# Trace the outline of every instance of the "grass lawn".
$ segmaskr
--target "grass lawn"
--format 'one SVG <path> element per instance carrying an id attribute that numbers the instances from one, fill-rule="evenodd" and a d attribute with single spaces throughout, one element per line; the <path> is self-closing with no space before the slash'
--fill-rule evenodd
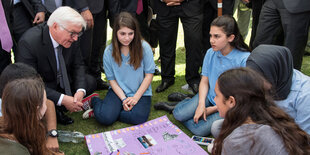
<path id="1" fill-rule="evenodd" d="M 161 76 L 154 76 L 152 84 L 153 92 L 151 112 L 149 118 L 151 120 L 164 115 L 167 115 L 171 122 L 178 126 L 184 133 L 191 137 L 192 133 L 188 130 L 179 122 L 174 119 L 172 114 L 170 114 L 164 111 L 158 111 L 153 108 L 154 104 L 160 101 L 167 101 L 167 97 L 170 93 L 175 92 L 180 92 L 187 93 L 180 88 L 186 83 L 185 78 L 185 50 L 183 40 L 183 33 L 181 25 L 179 27 L 179 31 L 177 44 L 176 61 L 176 67 L 175 65 L 176 73 L 175 84 L 165 91 L 161 93 L 155 93 L 155 90 L 161 81 Z M 110 126 L 104 126 L 99 124 L 94 118 L 83 120 L 82 117 L 83 112 L 79 112 L 77 113 L 67 114 L 75 120 L 74 124 L 65 126 L 59 124 L 57 129 L 62 130 L 79 131 L 86 135 L 91 134 L 123 128 L 133 125 L 117 122 Z M 76 144 L 72 143 L 59 143 L 61 150 L 65 152 L 65 154 L 78 154 L 80 155 L 89 154 L 88 149 L 85 142 Z M 302 72 L 310 76 L 310 56 L 306 56 L 303 61 Z M 108 90 L 98 91 L 99 95 L 100 93 L 100 98 L 104 98 Z M 157 48 L 154 60 L 158 60 L 159 52 Z M 108 39 L 110 39 L 111 33 L 111 28 L 108 31 Z M 155 61 L 159 66 L 161 65 Z M 205 149 L 207 147 L 202 147 Z"/>

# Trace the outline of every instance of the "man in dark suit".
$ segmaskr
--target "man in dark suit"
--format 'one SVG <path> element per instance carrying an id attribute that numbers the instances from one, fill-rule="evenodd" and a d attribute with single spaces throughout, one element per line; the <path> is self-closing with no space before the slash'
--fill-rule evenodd
<path id="1" fill-rule="evenodd" d="M 294 65 L 294 68 L 300 70 L 302 64 L 302 60 L 308 36 L 308 31 L 310 24 L 310 0 L 266 0 L 262 8 L 259 20 L 258 29 L 257 27 L 256 37 L 253 44 L 254 48 L 261 44 L 271 44 L 274 39 L 275 35 L 277 35 L 277 30 L 279 26 L 282 26 L 284 33 L 285 38 L 284 39 L 284 46 L 288 47 L 292 53 Z"/>
<path id="2" fill-rule="evenodd" d="M 23 35 L 18 44 L 18 49 L 16 55 L 16 61 L 28 64 L 35 68 L 42 77 L 46 87 L 47 98 L 53 101 L 56 105 L 57 122 L 64 124 L 69 124 L 74 123 L 72 119 L 63 114 L 66 109 L 72 112 L 80 111 L 83 104 L 81 102 L 84 96 L 93 92 L 96 84 L 94 78 L 85 73 L 85 66 L 82 59 L 79 44 L 76 42 L 81 34 L 83 27 L 86 28 L 86 23 L 80 14 L 71 8 L 69 7 L 60 7 L 51 14 L 47 24 L 41 24 L 30 29 Z M 72 92 L 75 95 L 71 95 Z"/>
<path id="3" fill-rule="evenodd" d="M 3 13 L 4 17 L 3 21 L 1 20 L 0 22 L 3 24 L 7 23 L 7 25 L 2 25 L 3 27 L 7 26 L 7 28 L 10 28 L 11 23 L 10 22 L 10 14 L 13 8 L 12 1 L 5 0 L 1 0 L 1 4 L 0 5 L 2 5 L 3 10 L 0 10 L 1 12 L 0 13 Z M 9 65 L 11 62 L 11 53 L 9 48 L 13 48 L 12 47 L 8 47 L 8 49 L 3 49 L 1 42 L 1 39 L 0 42 L 0 74 L 1 74 L 5 67 Z M 12 42 L 12 37 L 7 36 L 9 37 L 7 38 L 2 38 L 5 39 L 11 39 Z"/>
<path id="4" fill-rule="evenodd" d="M 162 80 L 161 84 L 157 87 L 156 92 L 162 92 L 170 86 L 174 84 L 175 76 L 174 78 L 175 70 L 175 53 L 176 43 L 178 28 L 178 23 L 180 18 L 183 25 L 185 46 L 186 52 L 186 73 L 185 77 L 187 82 L 196 94 L 198 91 L 198 87 L 200 80 L 199 68 L 201 67 L 203 58 L 202 49 L 202 25 L 203 17 L 202 4 L 201 0 L 154 0 L 154 9 L 157 14 L 157 20 L 159 27 L 159 31 L 158 31 L 160 51 L 161 65 L 162 72 L 161 74 Z"/>

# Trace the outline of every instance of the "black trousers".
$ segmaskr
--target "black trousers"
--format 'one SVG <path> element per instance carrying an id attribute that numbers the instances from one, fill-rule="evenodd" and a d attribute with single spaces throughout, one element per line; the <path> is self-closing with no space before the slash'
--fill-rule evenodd
<path id="1" fill-rule="evenodd" d="M 10 64 L 11 64 L 11 54 L 4 50 L 3 51 L 2 47 L 0 43 L 0 76 L 2 72 L 6 67 L 7 66 Z"/>
<path id="2" fill-rule="evenodd" d="M 21 2 L 16 4 L 15 3 L 14 8 L 12 14 L 12 24 L 13 38 L 17 44 L 20 38 L 23 34 L 26 31 L 33 26 L 31 21 L 32 17 L 30 15 L 27 11 L 26 9 Z"/>
<path id="3" fill-rule="evenodd" d="M 210 26 L 213 20 L 218 16 L 218 12 L 217 8 L 214 8 L 209 0 L 208 2 L 204 2 L 203 11 L 203 24 L 202 28 L 203 34 L 203 52 L 204 56 L 206 52 L 210 47 L 211 49 L 210 38 L 210 34 L 209 36 L 210 30 Z M 229 15 L 233 15 L 234 1 L 235 0 L 225 0 L 223 8 L 223 15 L 227 14 Z"/>
<path id="4" fill-rule="evenodd" d="M 81 50 L 84 62 L 87 67 L 87 72 L 93 76 L 97 79 L 101 79 L 101 69 L 103 64 L 102 62 L 103 54 L 106 42 L 107 26 L 107 18 L 106 9 L 103 9 L 100 13 L 96 14 L 93 14 L 94 22 L 94 27 L 91 29 L 86 30 L 80 39 Z"/>
<path id="5" fill-rule="evenodd" d="M 160 50 L 161 66 L 161 73 L 162 81 L 167 81 L 174 80 L 175 70 L 176 43 L 177 39 L 178 28 L 179 18 L 181 21 L 183 26 L 184 34 L 184 39 L 186 51 L 186 74 L 185 76 L 187 83 L 192 84 L 196 83 L 199 84 L 200 80 L 199 68 L 202 66 L 203 57 L 202 50 L 202 23 L 203 15 L 201 14 L 194 16 L 189 17 L 185 14 L 180 6 L 173 8 L 168 16 L 157 16 L 157 20 L 159 27 L 158 33 Z"/>
<path id="6" fill-rule="evenodd" d="M 274 38 L 278 31 L 276 31 L 279 26 L 282 26 L 284 33 L 284 46 L 289 48 L 293 56 L 294 68 L 300 70 L 301 68 L 303 56 L 308 37 L 308 31 L 310 24 L 310 11 L 306 12 L 292 14 L 283 5 L 279 4 L 275 5 L 272 0 L 266 0 L 262 8 L 260 16 L 257 30 L 256 37 L 253 44 L 254 48 L 261 44 L 271 44 Z M 283 3 L 280 0 L 279 3 Z"/>
<path id="7" fill-rule="evenodd" d="M 256 35 L 257 27 L 258 26 L 260 13 L 265 0 L 255 0 L 250 2 L 253 4 L 251 4 L 252 8 L 252 29 L 250 41 L 250 48 L 253 49 L 253 43 Z"/>

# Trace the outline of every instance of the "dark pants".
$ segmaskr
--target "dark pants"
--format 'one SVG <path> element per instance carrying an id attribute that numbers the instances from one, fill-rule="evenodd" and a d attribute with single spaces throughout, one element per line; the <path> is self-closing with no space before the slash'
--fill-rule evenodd
<path id="1" fill-rule="evenodd" d="M 202 28 L 203 34 L 203 57 L 208 49 L 211 48 L 210 41 L 210 34 L 209 36 L 210 30 L 210 26 L 213 20 L 218 16 L 217 7 L 213 6 L 210 1 L 204 1 L 203 12 L 203 24 Z M 227 0 L 223 1 L 223 15 L 227 14 L 229 15 L 233 15 L 234 1 L 235 0 Z"/>
<path id="2" fill-rule="evenodd" d="M 253 43 L 256 35 L 257 27 L 257 26 L 259 22 L 259 18 L 261 10 L 265 0 L 253 0 L 255 1 L 251 1 L 252 11 L 252 29 L 250 41 L 250 48 L 253 49 Z"/>
<path id="3" fill-rule="evenodd" d="M 162 72 L 161 73 L 162 81 L 174 81 L 175 69 L 176 43 L 177 39 L 179 18 L 181 21 L 183 26 L 184 34 L 184 39 L 186 51 L 186 74 L 185 76 L 187 83 L 191 84 L 195 84 L 195 83 L 199 84 L 200 80 L 199 68 L 202 66 L 203 57 L 202 50 L 203 50 L 202 45 L 202 23 L 203 15 L 201 14 L 194 16 L 190 17 L 185 14 L 182 9 L 180 5 L 170 10 L 170 14 L 167 16 L 160 16 L 158 15 L 156 20 L 158 21 L 159 28 L 158 32 L 159 38 L 160 51 L 161 65 Z"/>
<path id="4" fill-rule="evenodd" d="M 82 54 L 84 62 L 87 67 L 87 69 L 88 73 L 95 77 L 97 80 L 102 78 L 101 77 L 101 71 L 103 54 L 106 42 L 107 24 L 106 10 L 104 8 L 100 13 L 96 14 L 93 14 L 94 21 L 94 25 L 93 29 L 89 29 L 84 32 L 80 39 L 81 49 Z"/>
<path id="5" fill-rule="evenodd" d="M 99 98 L 94 98 L 92 99 L 92 103 L 96 120 L 102 124 L 106 125 L 110 125 L 114 123 L 114 122 L 118 120 L 125 123 L 132 124 L 140 124 L 146 122 L 148 118 L 150 112 L 151 102 L 151 96 L 142 96 L 138 102 L 132 109 L 131 111 L 126 111 L 123 109 L 122 102 L 112 89 L 109 89 L 103 101 Z"/>
<path id="6" fill-rule="evenodd" d="M 7 66 L 10 64 L 11 64 L 11 54 L 4 50 L 3 51 L 2 47 L 0 43 L 0 76 L 2 72 L 6 67 Z"/>
<path id="7" fill-rule="evenodd" d="M 289 48 L 293 56 L 294 68 L 299 70 L 301 69 L 302 61 L 303 56 L 308 37 L 308 31 L 310 24 L 310 11 L 306 12 L 298 13 L 295 14 L 288 12 L 281 0 L 276 6 L 272 0 L 266 0 L 261 11 L 259 22 L 257 30 L 256 37 L 253 44 L 254 48 L 261 44 L 271 44 L 274 38 L 278 31 L 276 31 L 279 26 L 282 26 L 284 33 L 285 38 L 284 39 L 284 46 Z"/>
<path id="8" fill-rule="evenodd" d="M 32 27 L 32 23 L 31 21 L 32 17 L 30 15 L 26 10 L 22 3 L 21 2 L 15 5 L 14 4 L 14 8 L 12 14 L 13 20 L 12 25 L 13 37 L 16 43 L 18 43 L 19 40 L 25 31 Z"/>

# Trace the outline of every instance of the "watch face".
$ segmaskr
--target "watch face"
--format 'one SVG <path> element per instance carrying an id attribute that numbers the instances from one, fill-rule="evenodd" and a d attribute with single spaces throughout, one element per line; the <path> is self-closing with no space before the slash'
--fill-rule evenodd
<path id="1" fill-rule="evenodd" d="M 51 131 L 51 136 L 52 136 L 56 137 L 57 136 L 57 132 L 58 131 L 55 130 Z"/>

